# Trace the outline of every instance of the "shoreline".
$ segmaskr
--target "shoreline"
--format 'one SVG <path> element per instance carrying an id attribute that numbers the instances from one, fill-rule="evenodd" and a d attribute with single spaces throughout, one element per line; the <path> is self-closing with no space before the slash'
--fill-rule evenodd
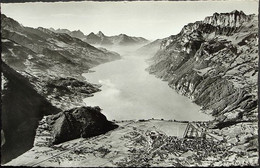
<path id="1" fill-rule="evenodd" d="M 101 92 L 100 92 L 89 99 L 87 97 L 83 100 L 86 105 L 95 106 L 99 106 L 104 109 L 103 113 L 111 120 L 136 119 L 162 118 L 166 120 L 169 119 L 186 120 L 185 113 L 188 117 L 188 121 L 211 121 L 215 119 L 210 115 L 201 111 L 202 107 L 195 103 L 188 97 L 178 93 L 165 82 L 157 78 L 150 74 L 145 70 L 149 65 L 145 62 L 146 58 L 139 58 L 142 56 L 130 55 L 125 59 L 123 55 L 121 60 L 126 60 L 121 64 L 123 64 L 118 71 L 116 68 L 120 62 L 117 63 L 114 61 L 102 66 L 99 65 L 97 69 L 94 69 L 95 73 L 84 73 L 82 74 L 87 82 L 97 83 L 101 81 L 100 85 L 102 85 Z M 126 77 L 121 77 L 121 71 L 126 72 L 131 71 L 130 67 L 137 68 L 135 74 L 140 72 L 143 74 L 137 75 L 131 75 L 130 80 Z M 123 113 L 127 113 L 131 110 L 134 111 L 142 111 L 143 115 L 134 114 L 130 116 L 126 115 L 124 117 Z M 157 100 L 159 95 L 160 100 L 165 94 L 165 92 L 167 97 L 166 99 L 166 103 L 160 101 L 153 105 Z M 139 101 L 134 101 L 131 99 L 125 98 L 125 95 L 134 94 L 135 100 L 141 100 Z M 120 111 L 118 107 L 114 110 L 109 103 L 114 106 L 120 106 L 121 111 Z M 133 105 L 126 105 L 121 108 L 120 104 L 128 104 L 128 103 Z M 160 88 L 162 89 L 161 93 L 158 92 L 156 88 Z M 112 67 L 111 73 L 107 72 L 110 67 Z M 118 76 L 115 80 L 112 76 L 113 75 Z M 120 113 L 119 117 L 114 114 Z M 105 75 L 100 75 L 104 71 Z M 109 97 L 107 94 L 113 94 Z M 173 101 L 173 107 L 170 101 Z M 118 99 L 118 102 L 113 101 Z M 159 113 L 155 111 L 162 111 Z M 147 107 L 149 104 L 151 107 Z M 128 109 L 124 109 L 128 106 Z M 196 116 L 197 112 L 199 115 Z M 148 95 L 150 95 L 150 99 Z"/>

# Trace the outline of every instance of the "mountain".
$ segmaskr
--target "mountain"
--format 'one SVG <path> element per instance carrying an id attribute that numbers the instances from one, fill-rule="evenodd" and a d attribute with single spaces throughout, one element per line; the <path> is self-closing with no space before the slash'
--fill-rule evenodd
<path id="1" fill-rule="evenodd" d="M 125 34 L 121 34 L 113 36 L 107 36 L 102 32 L 100 31 L 96 34 L 95 35 L 92 31 L 90 34 L 86 35 L 85 35 L 79 30 L 75 31 L 71 31 L 67 29 L 55 29 L 52 28 L 48 29 L 56 33 L 64 33 L 70 35 L 71 37 L 75 37 L 80 39 L 90 44 L 104 46 L 109 46 L 116 45 L 121 46 L 136 45 L 140 45 L 148 43 L 149 41 L 144 38 L 140 37 L 135 37 L 129 36 Z"/>
<path id="2" fill-rule="evenodd" d="M 156 53 L 160 48 L 160 46 L 163 40 L 167 39 L 165 38 L 163 39 L 158 39 L 154 41 L 152 41 L 152 42 L 145 45 L 136 50 L 137 53 L 140 54 L 146 55 L 148 56 L 152 56 L 156 54 Z"/>
<path id="3" fill-rule="evenodd" d="M 104 35 L 100 30 L 97 34 L 94 34 L 93 32 L 86 36 L 86 37 L 85 41 L 90 43 L 91 44 L 95 44 L 107 46 L 105 45 L 117 45 L 121 46 L 134 45 L 139 45 L 148 43 L 149 41 L 144 38 L 140 37 L 135 37 L 129 36 L 125 34 L 123 34 L 112 36 L 108 36 Z"/>
<path id="4" fill-rule="evenodd" d="M 256 15 L 247 15 L 240 11 L 233 11 L 229 13 L 214 13 L 213 16 L 206 17 L 203 21 L 198 21 L 194 23 L 190 23 L 183 27 L 180 33 L 169 37 L 162 41 L 160 49 L 150 60 L 152 62 L 149 68 L 149 72 L 164 80 L 168 81 L 169 85 L 179 93 L 192 99 L 196 104 L 200 105 L 205 112 L 209 113 L 215 117 L 214 123 L 210 126 L 221 131 L 225 131 L 236 134 L 237 138 L 232 139 L 237 142 L 239 147 L 241 134 L 246 132 L 253 128 L 257 128 L 258 115 L 257 106 L 257 95 L 258 57 L 258 19 Z M 257 132 L 251 132 L 251 139 L 257 138 Z M 241 125 L 246 125 L 249 130 L 237 131 L 241 129 Z M 229 141 L 231 141 L 230 137 L 228 132 L 225 138 Z"/>
<path id="5" fill-rule="evenodd" d="M 97 43 L 101 42 L 101 37 L 97 35 L 92 32 L 90 34 L 86 36 L 86 40 L 91 44 L 97 44 Z"/>
<path id="6" fill-rule="evenodd" d="M 67 29 L 56 29 L 56 30 L 52 28 L 50 28 L 50 30 L 56 33 L 65 33 L 71 36 L 72 37 L 79 38 L 80 39 L 84 39 L 85 37 L 85 35 L 79 30 L 71 31 Z"/>
<path id="7" fill-rule="evenodd" d="M 73 83 L 79 83 L 76 85 L 88 87 L 84 92 L 83 89 L 78 89 L 80 95 L 88 96 L 92 96 L 92 93 L 98 91 L 98 86 L 83 82 L 84 78 L 80 75 L 91 68 L 102 63 L 115 60 L 120 58 L 119 54 L 102 49 L 98 49 L 79 39 L 75 38 L 63 33 L 55 33 L 47 29 L 39 27 L 40 28 L 35 29 L 28 27 L 24 27 L 14 20 L 3 15 L 1 15 L 2 25 L 2 58 L 4 62 L 14 69 L 30 79 L 32 83 L 40 93 L 44 95 L 53 103 L 67 103 L 66 108 L 75 103 L 73 106 L 78 105 L 79 101 L 69 94 L 67 94 L 69 90 L 56 85 L 54 87 L 53 83 L 57 83 L 58 80 L 67 87 Z M 61 97 L 52 95 L 52 90 L 56 91 L 59 90 L 62 92 L 61 96 L 66 96 L 64 97 L 65 102 L 60 102 Z M 60 108 L 64 107 L 64 105 L 60 104 Z"/>
<path id="8" fill-rule="evenodd" d="M 64 33 L 68 34 L 72 32 L 71 31 L 67 29 L 59 29 L 61 28 L 57 29 L 51 28 L 48 30 L 50 30 L 57 33 Z"/>
<path id="9" fill-rule="evenodd" d="M 90 68 L 109 61 L 120 59 L 120 55 L 114 52 L 102 49 L 98 49 L 87 43 L 79 39 L 64 33 L 57 33 L 41 27 L 35 28 L 26 27 L 14 20 L 2 14 L 1 17 L 1 35 L 2 58 L 3 76 L 2 81 L 8 81 L 4 85 L 5 87 L 2 93 L 2 118 L 3 134 L 5 141 L 2 150 L 4 156 L 1 161 L 2 163 L 6 162 L 24 152 L 32 147 L 36 128 L 43 115 L 49 114 L 53 114 L 58 110 L 68 110 L 74 107 L 85 105 L 83 99 L 93 95 L 93 93 L 100 91 L 99 85 L 88 83 L 81 74 L 87 72 Z"/>
<path id="10" fill-rule="evenodd" d="M 113 44 L 108 37 L 104 35 L 100 30 L 97 34 L 94 34 L 93 32 L 88 35 L 85 37 L 85 41 L 91 44 L 98 45 L 106 46 L 109 45 L 113 45 Z"/>
<path id="11" fill-rule="evenodd" d="M 119 55 L 113 52 L 105 52 L 100 50 L 77 38 L 74 38 L 66 34 L 60 33 L 55 33 L 47 29 L 40 27 L 36 29 L 21 26 L 20 24 L 12 19 L 5 16 L 6 15 L 1 15 L 2 23 L 2 41 L 4 46 L 3 49 L 3 57 L 7 62 L 10 61 L 9 64 L 12 64 L 14 60 L 8 59 L 7 54 L 11 54 L 11 57 L 15 58 L 16 52 L 20 50 L 22 56 L 18 59 L 25 59 L 21 62 L 25 62 L 26 56 L 24 55 L 30 55 L 28 61 L 33 64 L 36 59 L 41 57 L 42 70 L 48 68 L 48 69 L 53 68 L 54 72 L 55 71 L 60 68 L 64 67 L 60 65 L 54 64 L 50 67 L 46 65 L 49 62 L 53 63 L 58 61 L 64 64 L 69 68 L 71 68 L 81 72 L 99 64 L 105 62 L 114 60 L 119 58 Z M 62 74 L 66 74 L 70 71 L 61 71 Z M 12 45 L 13 49 L 9 49 Z M 77 67 L 74 65 L 82 65 Z"/>
<path id="12" fill-rule="evenodd" d="M 232 32 L 235 29 L 240 27 L 244 22 L 248 22 L 250 19 L 250 17 L 248 17 L 241 11 L 234 10 L 233 12 L 223 14 L 215 13 L 211 16 L 205 18 L 204 21 L 199 21 L 195 23 L 196 24 L 191 23 L 185 26 L 182 30 L 182 31 L 186 31 L 186 28 L 191 30 L 189 31 L 193 31 L 196 29 L 200 29 L 197 27 L 202 25 L 202 24 L 214 26 L 217 30 L 210 30 L 210 28 L 209 27 L 209 31 L 220 33 L 219 31 L 222 31 L 227 34 Z M 142 53 L 148 55 L 155 55 L 158 50 L 160 49 L 162 41 L 170 43 L 170 41 L 174 39 L 174 37 L 170 36 L 170 37 L 162 39 L 158 39 L 150 43 L 149 43 L 142 47 L 137 50 L 138 53 Z M 205 25 L 204 27 L 204 31 L 206 31 L 207 27 Z"/>

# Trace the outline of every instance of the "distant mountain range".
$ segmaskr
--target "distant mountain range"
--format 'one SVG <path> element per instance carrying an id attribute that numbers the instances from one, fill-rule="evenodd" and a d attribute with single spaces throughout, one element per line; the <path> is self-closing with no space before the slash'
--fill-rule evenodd
<path id="1" fill-rule="evenodd" d="M 35 74 L 37 71 L 45 73 L 41 73 L 43 76 L 48 70 L 52 70 L 53 75 L 57 75 L 65 77 L 75 75 L 75 71 L 78 72 L 82 72 L 92 67 L 105 62 L 114 60 L 120 58 L 119 54 L 101 49 L 98 49 L 91 45 L 77 38 L 71 37 L 70 35 L 62 33 L 55 33 L 47 29 L 40 27 L 36 29 L 28 27 L 23 26 L 14 20 L 5 16 L 6 15 L 1 15 L 2 25 L 1 23 L 2 33 L 2 57 L 5 62 L 13 68 L 20 71 L 24 70 Z M 64 68 L 65 68 L 70 71 L 65 71 Z M 77 73 L 79 77 L 81 73 Z"/>
<path id="2" fill-rule="evenodd" d="M 137 37 L 129 36 L 125 34 L 121 34 L 113 36 L 107 36 L 103 34 L 100 30 L 97 34 L 94 34 L 92 31 L 90 34 L 86 35 L 84 35 L 84 33 L 79 30 L 75 31 L 71 31 L 67 29 L 56 29 L 50 28 L 51 31 L 58 33 L 65 33 L 73 37 L 75 37 L 80 39 L 90 44 L 97 45 L 106 46 L 117 45 L 121 46 L 134 45 L 144 45 L 150 42 L 146 39 L 142 37 Z"/>
<path id="3" fill-rule="evenodd" d="M 71 36 L 71 37 L 75 37 L 80 39 L 84 39 L 85 37 L 85 35 L 79 30 L 71 31 L 67 29 L 59 29 L 61 28 L 54 30 L 56 29 L 50 28 L 50 30 L 56 33 L 65 33 Z"/>
<path id="4" fill-rule="evenodd" d="M 48 92 L 48 81 L 65 78 L 75 78 L 78 80 L 83 80 L 82 73 L 86 72 L 91 68 L 100 64 L 118 59 L 120 59 L 120 55 L 114 52 L 109 51 L 105 49 L 99 49 L 79 39 L 63 33 L 57 33 L 41 27 L 35 29 L 33 28 L 23 26 L 11 18 L 1 15 L 2 47 L 2 60 L 9 66 L 31 80 L 37 91 L 43 94 L 52 94 L 52 92 Z M 76 101 L 68 100 L 67 105 Z M 54 99 L 50 98 L 50 101 L 59 102 Z"/>

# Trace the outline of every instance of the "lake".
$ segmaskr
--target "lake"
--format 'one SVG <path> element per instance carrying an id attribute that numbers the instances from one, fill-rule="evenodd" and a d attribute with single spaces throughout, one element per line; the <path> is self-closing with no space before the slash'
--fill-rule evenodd
<path id="1" fill-rule="evenodd" d="M 101 92 L 95 93 L 93 97 L 89 97 L 83 100 L 89 106 L 100 106 L 104 115 L 110 120 L 114 119 L 117 120 L 144 119 L 149 119 L 153 118 L 160 119 L 165 119 L 193 121 L 202 121 L 211 120 L 212 117 L 201 112 L 199 106 L 195 104 L 188 98 L 179 94 L 168 86 L 168 83 L 150 74 L 145 69 L 149 66 L 146 62 L 147 57 L 142 56 L 129 53 L 124 53 L 121 60 L 119 60 L 103 64 L 91 69 L 96 72 L 90 73 L 84 73 L 83 76 L 91 83 L 102 84 Z"/>

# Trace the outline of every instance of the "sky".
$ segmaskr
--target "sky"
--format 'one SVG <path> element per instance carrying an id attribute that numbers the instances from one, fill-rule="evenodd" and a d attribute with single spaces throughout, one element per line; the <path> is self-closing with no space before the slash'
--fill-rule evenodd
<path id="1" fill-rule="evenodd" d="M 151 1 L 139 2 L 141 1 L 129 2 L 124 1 L 118 2 L 94 2 L 90 1 L 80 2 L 65 2 L 45 3 L 41 2 L 21 3 L 15 3 L 1 4 L 1 12 L 14 19 L 25 26 L 37 28 L 38 27 L 51 28 L 65 28 L 71 30 L 81 30 L 84 34 L 88 34 L 92 32 L 96 33 L 101 30 L 106 35 L 117 35 L 121 33 L 133 36 L 140 36 L 152 40 L 163 38 L 179 33 L 183 26 L 189 23 L 204 19 L 206 16 L 210 16 L 214 13 L 230 12 L 234 10 L 241 10 L 248 14 L 258 13 L 258 0 L 243 0 L 227 1 L 161 1 Z"/>

